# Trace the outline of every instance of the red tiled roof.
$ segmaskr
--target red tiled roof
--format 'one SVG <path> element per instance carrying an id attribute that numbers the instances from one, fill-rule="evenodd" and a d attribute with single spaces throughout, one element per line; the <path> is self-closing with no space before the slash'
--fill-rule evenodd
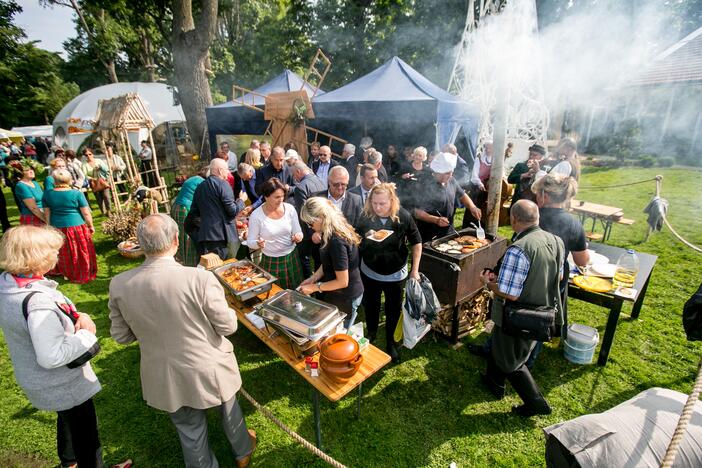
<path id="1" fill-rule="evenodd" d="M 699 28 L 659 55 L 648 68 L 644 70 L 642 74 L 627 83 L 628 86 L 639 86 L 691 82 L 702 82 L 702 28 Z"/>

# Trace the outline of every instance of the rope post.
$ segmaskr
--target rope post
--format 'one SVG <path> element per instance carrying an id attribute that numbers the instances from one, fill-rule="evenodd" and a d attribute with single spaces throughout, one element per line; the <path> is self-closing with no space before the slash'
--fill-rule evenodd
<path id="1" fill-rule="evenodd" d="M 687 401 L 684 407 L 676 428 L 661 465 L 662 468 L 671 468 L 675 460 L 678 448 L 684 437 L 687 426 L 693 414 L 695 405 L 702 390 L 702 358 L 698 367 L 697 377 L 692 392 L 689 396 Z"/>

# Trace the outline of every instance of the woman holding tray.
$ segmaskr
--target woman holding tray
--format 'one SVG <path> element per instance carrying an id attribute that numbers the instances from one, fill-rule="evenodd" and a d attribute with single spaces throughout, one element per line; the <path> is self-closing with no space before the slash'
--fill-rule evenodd
<path id="1" fill-rule="evenodd" d="M 407 276 L 419 280 L 419 267 L 422 251 L 422 239 L 413 217 L 401 206 L 393 184 L 382 183 L 372 188 L 355 229 L 361 237 L 360 251 L 361 259 L 360 270 L 364 288 L 363 302 L 370 341 L 374 341 L 377 333 L 381 306 L 381 295 L 385 295 L 385 311 L 386 319 L 385 330 L 387 351 L 395 363 L 399 362 L 400 358 L 394 339 L 394 332 L 400 317 L 403 292 Z M 407 261 L 411 248 L 412 266 L 408 269 Z"/>

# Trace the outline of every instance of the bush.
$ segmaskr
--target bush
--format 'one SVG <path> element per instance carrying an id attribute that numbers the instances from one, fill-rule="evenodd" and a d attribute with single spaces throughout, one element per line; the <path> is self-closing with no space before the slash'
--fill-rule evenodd
<path id="1" fill-rule="evenodd" d="M 655 162 L 654 156 L 650 155 L 642 155 L 639 160 L 639 165 L 640 165 L 645 168 L 648 168 L 653 166 Z"/>
<path id="2" fill-rule="evenodd" d="M 675 162 L 675 158 L 673 157 L 668 156 L 666 157 L 661 157 L 658 161 L 659 166 L 662 167 L 671 167 L 673 166 Z"/>

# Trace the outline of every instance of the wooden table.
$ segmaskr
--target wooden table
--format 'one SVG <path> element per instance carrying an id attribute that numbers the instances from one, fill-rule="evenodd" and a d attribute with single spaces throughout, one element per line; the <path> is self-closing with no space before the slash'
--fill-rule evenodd
<path id="1" fill-rule="evenodd" d="M 583 226 L 587 217 L 592 219 L 592 231 L 594 232 L 596 222 L 600 221 L 604 230 L 602 241 L 607 241 L 610 235 L 613 222 L 618 218 L 623 217 L 623 209 L 621 208 L 572 199 L 570 211 L 578 215 Z"/>
<path id="2" fill-rule="evenodd" d="M 634 287 L 637 291 L 635 296 L 630 298 L 617 295 L 613 292 L 601 293 L 592 292 L 581 288 L 574 284 L 571 279 L 568 288 L 568 297 L 577 299 L 597 305 L 610 308 L 610 310 L 598 359 L 598 365 L 605 366 L 607 362 L 621 311 L 622 306 L 625 301 L 633 303 L 631 317 L 638 319 L 653 269 L 657 260 L 657 256 L 639 252 L 635 252 L 639 259 L 639 271 L 635 279 Z M 608 245 L 590 242 L 588 248 L 608 258 L 609 263 L 616 264 L 619 256 L 627 250 L 621 248 Z"/>
<path id="3" fill-rule="evenodd" d="M 321 429 L 319 397 L 320 393 L 332 402 L 336 402 L 358 387 L 357 416 L 360 415 L 362 385 L 364 381 L 390 362 L 390 356 L 370 344 L 362 351 L 363 362 L 356 374 L 344 384 L 331 379 L 320 369 L 320 375 L 316 377 L 305 371 L 304 359 L 298 358 L 291 347 L 288 339 L 278 334 L 271 336 L 266 329 L 258 329 L 245 315 L 253 310 L 253 306 L 282 290 L 274 284 L 270 294 L 266 293 L 243 304 L 227 292 L 227 299 L 230 305 L 236 312 L 238 320 L 280 357 L 312 386 L 312 399 L 315 425 L 316 445 L 321 449 Z"/>

